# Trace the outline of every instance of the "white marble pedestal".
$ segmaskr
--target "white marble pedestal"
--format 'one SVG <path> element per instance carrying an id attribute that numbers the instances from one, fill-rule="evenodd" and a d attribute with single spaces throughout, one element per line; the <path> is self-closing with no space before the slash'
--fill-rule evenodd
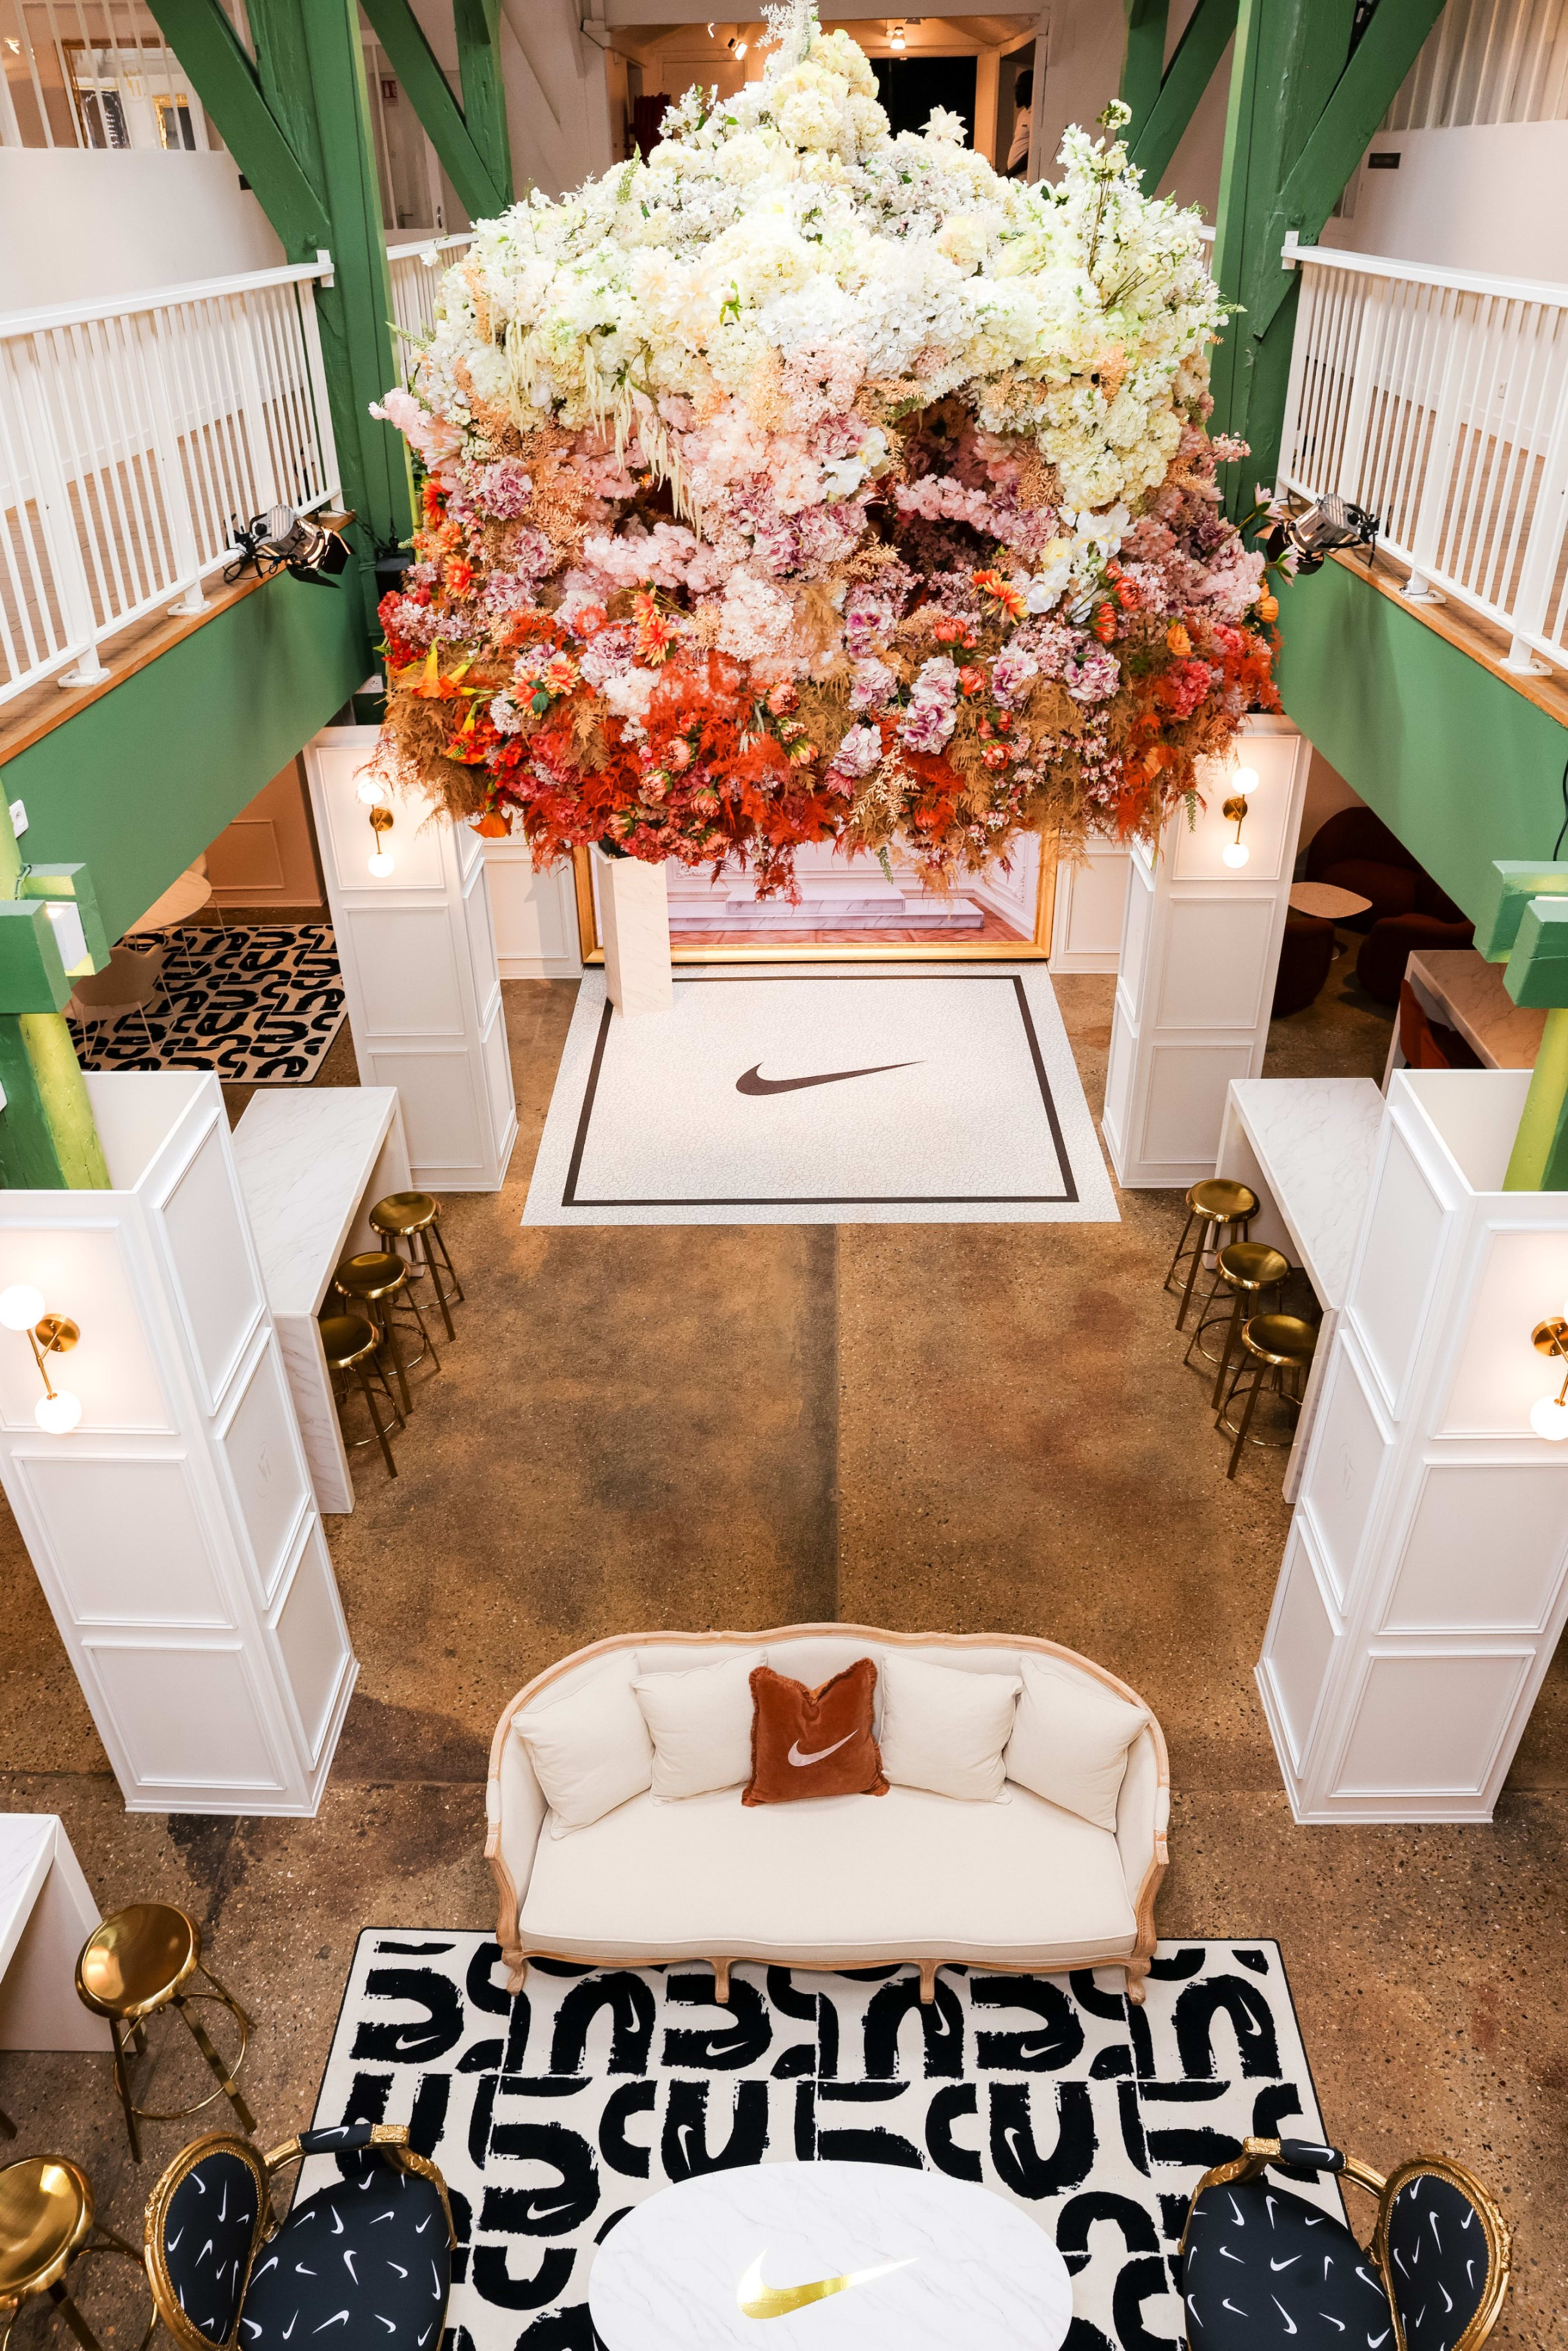
<path id="1" fill-rule="evenodd" d="M 611 2351 L 757 2351 L 759 2320 L 777 2319 L 784 2344 L 809 2339 L 812 2351 L 1056 2351 L 1072 2323 L 1071 2284 L 1055 2244 L 1037 2220 L 995 2192 L 943 2176 L 877 2163 L 771 2162 L 696 2176 L 652 2196 L 621 2220 L 596 2253 L 588 2285 L 592 2326 Z M 795 2301 L 788 2291 L 813 2283 L 830 2290 Z"/>
<path id="2" fill-rule="evenodd" d="M 73 1967 L 83 1944 L 99 1925 L 100 1915 L 58 1816 L 0 1813 L 0 2049 L 110 2051 L 108 2022 L 87 2010 L 75 1994 Z"/>
<path id="3" fill-rule="evenodd" d="M 608 997 L 622 1018 L 672 1011 L 674 1002 L 667 883 L 664 867 L 629 857 L 609 858 L 597 853 L 600 919 L 603 935 Z"/>

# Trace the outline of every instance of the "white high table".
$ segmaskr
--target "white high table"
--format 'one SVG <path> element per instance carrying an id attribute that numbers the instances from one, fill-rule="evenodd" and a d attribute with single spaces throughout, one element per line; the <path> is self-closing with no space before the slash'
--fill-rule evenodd
<path id="1" fill-rule="evenodd" d="M 350 1474 L 317 1317 L 340 1259 L 355 1250 L 383 1246 L 369 1226 L 369 1208 L 388 1194 L 411 1188 L 409 1158 L 396 1088 L 279 1088 L 257 1092 L 233 1132 L 233 1149 L 319 1506 L 323 1512 L 347 1513 L 355 1507 Z"/>
<path id="2" fill-rule="evenodd" d="M 1245 1080 L 1229 1082 L 1215 1175 L 1247 1184 L 1260 1203 L 1249 1238 L 1272 1244 L 1304 1271 L 1322 1311 L 1322 1324 L 1285 1475 L 1284 1499 L 1294 1502 L 1333 1329 L 1346 1297 L 1355 1249 L 1369 1199 L 1375 1145 L 1385 1106 L 1377 1082 L 1369 1079 Z"/>
<path id="3" fill-rule="evenodd" d="M 74 1965 L 83 1944 L 99 1923 L 99 1914 L 58 1816 L 0 1813 L 0 2049 L 110 2051 L 111 2044 L 107 2022 L 85 2009 L 75 1992 Z"/>

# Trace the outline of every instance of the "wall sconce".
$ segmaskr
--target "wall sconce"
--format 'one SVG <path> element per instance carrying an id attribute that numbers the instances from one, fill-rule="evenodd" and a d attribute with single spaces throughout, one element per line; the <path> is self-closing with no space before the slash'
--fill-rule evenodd
<path id="1" fill-rule="evenodd" d="M 1242 825 L 1249 811 L 1248 793 L 1258 789 L 1259 779 L 1257 771 L 1244 766 L 1235 771 L 1236 792 L 1222 804 L 1222 814 L 1226 820 L 1234 821 L 1237 829 L 1235 840 L 1224 845 L 1221 853 L 1222 861 L 1227 867 L 1239 870 L 1248 863 L 1250 852 L 1241 839 Z"/>
<path id="2" fill-rule="evenodd" d="M 42 1294 L 29 1284 L 12 1285 L 0 1293 L 0 1325 L 26 1334 L 46 1390 L 34 1409 L 38 1426 L 50 1434 L 65 1434 L 78 1426 L 83 1412 L 79 1399 L 72 1392 L 52 1386 L 47 1359 L 53 1353 L 64 1353 L 78 1343 L 80 1328 L 70 1319 L 47 1311 Z"/>
<path id="3" fill-rule="evenodd" d="M 1529 1416 L 1532 1428 L 1538 1436 L 1552 1441 L 1568 1440 L 1568 1320 L 1551 1318 L 1539 1322 L 1531 1333 L 1533 1346 L 1542 1354 L 1563 1362 L 1563 1382 L 1557 1394 L 1542 1396 L 1531 1406 Z"/>
<path id="4" fill-rule="evenodd" d="M 356 785 L 356 796 L 361 802 L 368 806 L 386 805 L 390 799 L 390 789 L 384 779 L 370 769 L 360 776 Z"/>
<path id="5" fill-rule="evenodd" d="M 382 845 L 383 837 L 393 826 L 392 810 L 382 805 L 375 805 L 370 809 L 369 819 L 376 845 L 368 862 L 368 870 L 373 877 L 385 878 L 394 871 L 394 859 Z"/>

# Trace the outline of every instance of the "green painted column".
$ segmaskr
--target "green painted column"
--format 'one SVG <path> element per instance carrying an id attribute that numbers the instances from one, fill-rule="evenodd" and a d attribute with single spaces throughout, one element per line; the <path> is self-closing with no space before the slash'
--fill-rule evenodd
<path id="1" fill-rule="evenodd" d="M 465 123 L 499 193 L 502 210 L 509 206 L 514 199 L 509 131 L 500 53 L 500 0 L 453 0 Z"/>
<path id="2" fill-rule="evenodd" d="M 367 412 L 396 381 L 391 327 L 392 306 L 356 0 L 252 0 L 248 8 L 261 93 L 311 183 L 320 191 L 327 214 L 335 283 L 316 297 L 344 498 L 358 518 L 351 536 L 360 561 L 368 629 L 376 635 L 374 560 L 377 550 L 410 538 L 414 509 L 405 445 L 399 434 Z"/>
<path id="3" fill-rule="evenodd" d="M 1134 147 L 1159 97 L 1164 69 L 1169 0 L 1126 0 L 1127 35 L 1119 95 L 1132 111 L 1122 135 L 1130 148 Z"/>
<path id="4" fill-rule="evenodd" d="M 24 866 L 9 819 L 0 801 L 0 1081 L 7 1099 L 0 1116 L 0 1186 L 9 1189 L 108 1188 L 110 1181 L 77 1054 L 60 1009 L 70 992 L 45 898 L 19 898 Z"/>
<path id="5" fill-rule="evenodd" d="M 1477 923 L 1476 946 L 1488 960 L 1504 964 L 1504 987 L 1517 1005 L 1547 1010 L 1545 1026 L 1505 1177 L 1508 1191 L 1568 1191 L 1568 862 L 1552 861 L 1499 861 L 1492 865 L 1487 897 Z"/>

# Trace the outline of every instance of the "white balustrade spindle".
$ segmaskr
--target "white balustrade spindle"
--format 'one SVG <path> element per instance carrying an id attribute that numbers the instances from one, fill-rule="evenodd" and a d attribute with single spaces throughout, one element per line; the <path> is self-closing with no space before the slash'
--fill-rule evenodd
<path id="1" fill-rule="evenodd" d="M 1568 664 L 1568 286 L 1479 276 L 1345 251 L 1288 246 L 1284 256 L 1303 276 L 1282 442 L 1280 487 L 1312 501 L 1336 492 L 1378 517 L 1380 547 L 1410 569 L 1405 592 L 1415 601 L 1452 597 L 1509 632 L 1505 665 L 1523 672 Z"/>
<path id="2" fill-rule="evenodd" d="M 184 616 L 205 607 L 205 585 L 237 554 L 235 532 L 279 499 L 304 512 L 336 502 L 339 488 L 313 286 L 331 270 L 326 256 L 313 266 L 278 269 L 124 298 L 0 316 L 0 704 L 52 675 L 64 688 L 97 683 L 107 674 L 100 650 L 109 639 L 162 609 Z"/>
<path id="3" fill-rule="evenodd" d="M 438 239 L 388 246 L 388 258 L 392 294 L 394 357 L 400 386 L 407 387 L 411 357 L 419 343 L 428 337 L 435 323 L 435 295 L 442 277 L 473 241 L 470 235 L 462 234 Z"/>

